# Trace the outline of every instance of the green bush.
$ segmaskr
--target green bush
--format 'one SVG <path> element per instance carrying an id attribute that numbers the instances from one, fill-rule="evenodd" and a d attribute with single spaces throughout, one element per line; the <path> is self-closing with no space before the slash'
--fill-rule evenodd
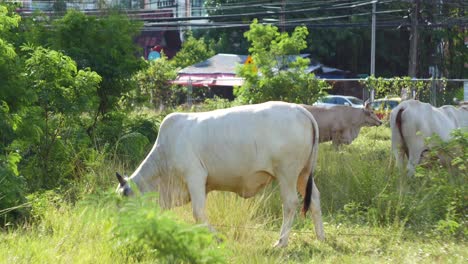
<path id="1" fill-rule="evenodd" d="M 115 230 L 117 235 L 116 239 L 124 241 L 123 245 L 129 254 L 137 259 L 143 256 L 153 255 L 164 263 L 224 263 L 222 245 L 218 245 L 214 236 L 208 229 L 204 227 L 191 225 L 178 221 L 167 212 L 163 212 L 154 204 L 155 197 L 145 196 L 125 201 L 118 215 L 118 224 Z"/>
<path id="2" fill-rule="evenodd" d="M 0 156 L 0 227 L 8 225 L 26 216 L 27 212 L 25 208 L 26 198 L 25 200 L 26 188 L 24 178 L 19 175 L 17 165 L 19 162 L 21 157 L 16 153 L 11 153 L 5 156 Z"/>
<path id="3" fill-rule="evenodd" d="M 312 104 L 321 96 L 325 94 L 325 90 L 331 88 L 326 82 L 305 71 L 311 60 L 297 56 L 303 49 L 307 48 L 306 38 L 309 33 L 306 27 L 302 26 L 296 27 L 291 34 L 284 32 L 280 32 L 277 27 L 270 25 L 263 25 L 255 19 L 250 25 L 250 29 L 243 34 L 250 43 L 249 51 L 253 62 L 238 66 L 238 75 L 244 78 L 245 82 L 242 86 L 234 88 L 234 93 L 239 101 L 246 103 L 260 103 L 273 100 L 307 104 Z"/>
<path id="4" fill-rule="evenodd" d="M 117 159 L 124 162 L 125 164 L 133 167 L 141 161 L 155 142 L 158 134 L 159 125 L 163 116 L 144 114 L 131 114 L 123 112 L 108 112 L 98 124 L 95 131 L 95 140 L 97 148 L 109 154 L 109 158 Z"/>
<path id="5" fill-rule="evenodd" d="M 322 194 L 322 203 L 325 211 L 337 216 L 337 221 L 352 223 L 360 225 L 383 226 L 405 226 L 407 230 L 460 237 L 466 237 L 467 233 L 467 195 L 468 137 L 466 132 L 455 131 L 452 141 L 444 142 L 436 138 L 431 139 L 432 150 L 421 165 L 417 167 L 417 177 L 409 178 L 405 175 L 401 175 L 394 166 L 393 157 L 390 148 L 389 129 L 385 127 L 364 129 L 360 135 L 352 145 L 343 147 L 339 152 L 334 151 L 329 144 L 320 144 L 319 164 L 316 180 Z M 451 158 L 450 166 L 446 166 L 440 159 L 440 154 Z"/>
<path id="6" fill-rule="evenodd" d="M 429 153 L 425 156 L 421 165 L 417 168 L 416 175 L 418 183 L 418 194 L 415 198 L 418 200 L 423 200 L 426 202 L 416 209 L 414 213 L 415 217 L 423 221 L 429 222 L 434 229 L 441 234 L 465 237 L 468 235 L 468 227 L 467 214 L 468 202 L 467 198 L 468 194 L 467 188 L 468 176 L 468 131 L 457 129 L 452 132 L 452 139 L 446 142 L 442 141 L 439 137 L 434 136 L 427 139 L 427 144 L 431 146 Z"/>

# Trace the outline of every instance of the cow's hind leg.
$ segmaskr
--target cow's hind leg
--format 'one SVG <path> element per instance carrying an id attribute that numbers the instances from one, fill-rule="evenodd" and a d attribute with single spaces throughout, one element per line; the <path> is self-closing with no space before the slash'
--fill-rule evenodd
<path id="1" fill-rule="evenodd" d="M 325 239 L 325 235 L 323 226 L 321 209 L 320 200 L 320 193 L 312 177 L 311 176 L 312 184 L 311 205 L 310 209 L 311 211 L 312 217 L 314 224 L 316 235 L 319 240 L 323 240 Z"/>
<path id="2" fill-rule="evenodd" d="M 312 217 L 314 224 L 316 235 L 319 240 L 323 240 L 325 237 L 322 219 L 322 216 L 320 202 L 320 193 L 312 177 L 311 178 L 312 184 L 311 203 L 310 212 L 311 210 Z M 298 179 L 298 191 L 305 200 L 306 198 L 306 186 L 308 183 L 308 178 L 310 177 L 304 175 L 305 172 L 303 171 Z"/>
<path id="3" fill-rule="evenodd" d="M 283 247 L 287 246 L 289 236 L 295 216 L 295 212 L 298 204 L 298 198 L 296 190 L 297 183 L 295 179 L 290 175 L 298 175 L 298 173 L 294 174 L 280 173 L 276 175 L 279 183 L 281 196 L 283 204 L 283 221 L 280 233 L 280 237 L 278 241 L 273 245 L 276 247 Z"/>
<path id="4" fill-rule="evenodd" d="M 396 165 L 401 171 L 401 173 L 404 169 L 404 160 L 406 155 L 405 152 L 403 144 L 404 144 L 400 134 L 399 133 L 397 129 L 399 128 L 392 128 L 392 137 L 391 139 L 392 151 L 394 155 L 396 161 Z"/>
<path id="5" fill-rule="evenodd" d="M 425 148 L 424 144 L 422 140 L 415 140 L 413 146 L 409 148 L 407 168 L 407 174 L 408 176 L 412 176 L 414 175 L 416 166 L 420 163 L 421 156 Z"/>

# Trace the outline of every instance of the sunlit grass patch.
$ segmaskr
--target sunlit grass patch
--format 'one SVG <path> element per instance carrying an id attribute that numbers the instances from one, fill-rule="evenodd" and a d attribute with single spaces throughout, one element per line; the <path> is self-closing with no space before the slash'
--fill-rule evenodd
<path id="1" fill-rule="evenodd" d="M 205 248 L 220 254 L 220 258 L 211 259 L 233 263 L 455 263 L 464 263 L 468 257 L 468 246 L 464 232 L 466 225 L 460 212 L 466 202 L 463 198 L 466 194 L 466 178 L 456 178 L 441 167 L 423 171 L 419 177 L 407 178 L 394 168 L 389 139 L 390 131 L 388 127 L 362 129 L 360 136 L 350 145 L 341 147 L 337 152 L 329 143 L 320 144 L 315 179 L 321 195 L 326 241 L 317 241 L 310 214 L 305 219 L 297 213 L 287 249 L 273 249 L 272 244 L 278 239 L 282 220 L 282 206 L 277 183 L 274 182 L 252 198 L 246 199 L 229 192 L 212 192 L 207 195 L 206 213 L 210 222 L 217 231 L 215 238 L 221 239 L 223 243 L 205 243 L 205 247 L 189 246 L 198 241 L 195 234 L 184 237 L 184 232 L 200 232 L 201 236 L 211 237 L 206 228 L 197 226 L 193 218 L 191 204 L 163 211 L 158 208 L 155 199 L 145 200 L 141 198 L 119 198 L 113 192 L 116 186 L 115 171 L 132 171 L 129 165 L 117 160 L 105 161 L 107 156 L 96 153 L 96 157 L 91 157 L 88 172 L 72 189 L 56 193 L 40 193 L 29 197 L 32 207 L 32 217 L 23 225 L 0 232 L 0 263 L 199 263 L 198 258 L 178 262 L 175 256 L 162 254 L 157 248 L 165 243 L 180 251 L 201 251 Z M 122 210 L 130 207 L 134 209 L 123 217 Z M 159 228 L 161 218 L 169 227 Z M 171 237 L 161 238 L 173 233 Z"/>

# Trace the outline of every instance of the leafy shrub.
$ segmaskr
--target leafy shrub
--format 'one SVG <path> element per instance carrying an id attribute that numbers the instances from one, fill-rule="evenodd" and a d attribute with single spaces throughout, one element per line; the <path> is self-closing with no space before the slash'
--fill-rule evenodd
<path id="1" fill-rule="evenodd" d="M 401 175 L 394 166 L 390 145 L 390 132 L 388 127 L 383 126 L 378 128 L 364 128 L 354 143 L 343 147 L 340 152 L 333 151 L 329 144 L 320 144 L 319 165 L 317 171 L 316 182 L 322 195 L 322 204 L 324 212 L 330 212 L 336 215 L 339 221 L 363 225 L 388 226 L 403 226 L 410 230 L 448 236 L 463 237 L 467 235 L 467 227 L 466 213 L 467 203 L 466 198 L 467 194 L 466 189 L 468 161 L 467 153 L 468 139 L 466 132 L 455 131 L 451 141 L 445 142 L 435 139 L 431 139 L 432 150 L 421 165 L 417 167 L 417 177 L 409 178 L 405 175 Z M 451 157 L 450 166 L 444 166 L 440 158 L 441 152 L 446 157 Z"/>
<path id="2" fill-rule="evenodd" d="M 153 255 L 164 263 L 221 263 L 225 262 L 222 255 L 223 251 L 222 246 L 216 246 L 216 240 L 212 233 L 205 227 L 188 225 L 177 220 L 167 212 L 163 212 L 154 204 L 154 197 L 147 195 L 145 196 L 125 201 L 118 216 L 118 225 L 115 230 L 117 234 L 116 238 L 125 241 L 123 245 L 130 254 L 138 259 L 138 256 Z"/>
<path id="3" fill-rule="evenodd" d="M 464 237 L 468 234 L 467 221 L 467 210 L 468 206 L 466 198 L 467 196 L 466 184 L 468 179 L 468 132 L 457 129 L 452 132 L 452 139 L 446 142 L 442 141 L 439 137 L 434 136 L 427 139 L 427 144 L 431 146 L 429 153 L 424 157 L 423 161 L 417 168 L 416 175 L 418 183 L 418 191 L 416 197 L 416 201 L 425 201 L 413 211 L 414 218 L 427 222 L 438 232 L 443 234 Z"/>
<path id="4" fill-rule="evenodd" d="M 95 141 L 98 145 L 97 148 L 101 149 L 105 152 L 110 154 L 113 158 L 121 161 L 125 161 L 125 164 L 133 166 L 141 161 L 154 143 L 157 137 L 159 127 L 162 117 L 157 115 L 140 114 L 134 115 L 123 112 L 109 112 L 104 117 L 102 121 L 97 125 L 95 132 Z"/>
<path id="5" fill-rule="evenodd" d="M 29 202 L 31 207 L 31 219 L 35 221 L 39 221 L 45 218 L 48 211 L 59 208 L 61 205 L 65 204 L 65 200 L 63 194 L 56 190 L 48 190 L 46 191 L 41 191 L 32 193 L 27 196 Z"/>
<path id="6" fill-rule="evenodd" d="M 140 133 L 136 132 L 131 132 L 124 135 L 120 138 L 116 144 L 116 153 L 120 159 L 124 160 L 130 164 L 134 164 L 140 162 L 142 155 L 144 155 L 147 149 L 148 145 L 150 145 L 149 139 Z"/>
<path id="7" fill-rule="evenodd" d="M 297 26 L 290 35 L 286 32 L 280 33 L 277 27 L 269 25 L 263 25 L 255 19 L 250 26 L 250 30 L 243 34 L 251 44 L 249 51 L 253 60 L 252 64 L 241 65 L 238 69 L 238 75 L 246 79 L 242 86 L 234 88 L 234 93 L 241 102 L 246 103 L 259 103 L 274 100 L 278 100 L 296 103 L 312 104 L 320 97 L 329 86 L 325 81 L 317 79 L 314 75 L 305 71 L 311 60 L 299 57 L 292 59 L 290 58 L 301 53 L 299 52 L 307 47 L 306 39 L 309 32 L 305 26 Z"/>
<path id="8" fill-rule="evenodd" d="M 237 101 L 231 102 L 227 99 L 222 98 L 215 96 L 213 98 L 209 98 L 205 99 L 203 103 L 198 105 L 194 105 L 191 110 L 197 112 L 212 111 L 212 110 L 228 108 L 239 104 Z"/>
<path id="9" fill-rule="evenodd" d="M 0 227 L 11 223 L 26 215 L 27 212 L 24 207 L 26 201 L 25 197 L 26 189 L 24 178 L 19 175 L 17 165 L 21 158 L 19 154 L 15 153 L 11 153 L 5 156 L 0 156 L 0 217 L 4 219 L 0 222 Z"/>

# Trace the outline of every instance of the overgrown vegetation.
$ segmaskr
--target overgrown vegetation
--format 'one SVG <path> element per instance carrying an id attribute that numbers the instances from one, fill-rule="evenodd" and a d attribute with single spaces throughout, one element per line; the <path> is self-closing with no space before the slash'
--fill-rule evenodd
<path id="1" fill-rule="evenodd" d="M 450 174 L 446 167 L 430 168 L 419 167 L 420 176 L 410 179 L 404 178 L 393 166 L 390 150 L 389 127 L 365 128 L 356 141 L 336 152 L 330 144 L 321 144 L 320 149 L 316 181 L 321 193 L 327 239 L 322 243 L 315 239 L 311 219 L 298 216 L 295 221 L 290 246 L 284 250 L 273 250 L 270 243 L 277 237 L 281 224 L 282 215 L 279 191 L 276 184 L 271 185 L 254 198 L 244 199 L 226 192 L 216 192 L 208 194 L 207 209 L 209 220 L 219 232 L 216 236 L 224 241 L 219 244 L 203 227 L 191 226 L 194 222 L 190 204 L 167 211 L 161 211 L 155 204 L 157 197 L 151 196 L 120 200 L 113 192 L 115 181 L 110 174 L 102 176 L 109 179 L 95 190 L 76 203 L 71 203 L 67 195 L 54 192 L 48 192 L 30 197 L 32 218 L 20 228 L 10 228 L 1 233 L 0 258 L 8 262 L 15 260 L 20 263 L 30 261 L 47 262 L 53 259 L 74 261 L 109 263 L 159 262 L 184 263 L 217 263 L 225 261 L 231 263 L 307 263 L 314 260 L 332 263 L 339 261 L 385 262 L 391 260 L 398 262 L 461 262 L 467 257 L 466 224 L 466 201 L 462 201 L 466 193 L 466 173 Z M 448 151 L 460 151 L 460 143 L 466 152 L 467 143 L 458 138 L 442 147 Z M 104 166 L 103 172 L 116 170 L 119 164 Z M 80 186 L 86 193 L 89 182 Z M 462 168 L 459 160 L 453 163 Z"/>
<path id="2" fill-rule="evenodd" d="M 10 6 L 0 6 L 0 171 L 0 262 L 17 263 L 81 262 L 87 263 L 275 263 L 360 261 L 367 262 L 463 262 L 467 257 L 466 185 L 468 144 L 466 132 L 457 132 L 451 142 L 434 141 L 433 152 L 411 180 L 395 171 L 390 153 L 390 135 L 388 127 L 363 129 L 355 143 L 336 151 L 328 144 L 321 144 L 316 179 L 322 195 L 322 205 L 328 239 L 324 243 L 314 240 L 312 220 L 298 217 L 295 222 L 290 248 L 274 251 L 269 243 L 276 238 L 280 228 L 282 216 L 278 187 L 273 184 L 256 197 L 246 200 L 229 193 L 216 192 L 209 194 L 207 209 L 210 221 L 219 232 L 214 236 L 203 227 L 194 225 L 190 204 L 164 212 L 156 204 L 157 197 L 150 195 L 128 200 L 115 196 L 114 171 L 133 172 L 157 138 L 160 122 L 171 111 L 207 111 L 252 102 L 275 100 L 311 103 L 326 86 L 302 72 L 307 60 L 281 60 L 290 55 L 296 55 L 304 46 L 307 29 L 300 27 L 291 35 L 280 33 L 273 27 L 254 24 L 246 37 L 252 44 L 253 64 L 240 69 L 250 78 L 246 87 L 238 88 L 240 99 L 233 102 L 215 97 L 189 108 L 181 103 L 185 94 L 184 90 L 167 82 L 194 54 L 203 58 L 212 52 L 204 41 L 190 37 L 179 58 L 172 61 L 163 58 L 149 64 L 134 56 L 135 48 L 130 40 L 138 26 L 115 13 L 96 20 L 75 12 L 53 21 L 41 18 L 42 27 L 32 20 L 22 22 Z M 120 44 L 104 52 L 100 42 L 103 35 Z M 452 157 L 450 167 L 438 166 L 440 153 Z M 48 30 L 49 26 L 56 26 L 58 35 Z M 76 44 L 75 32 L 84 32 Z M 262 79 L 253 73 L 253 67 L 262 73 Z M 291 71 L 279 71 L 284 66 Z"/>
<path id="3" fill-rule="evenodd" d="M 240 87 L 235 88 L 234 93 L 239 101 L 246 103 L 258 103 L 268 101 L 277 100 L 298 103 L 311 104 L 324 94 L 325 90 L 330 87 L 325 81 L 316 79 L 314 75 L 305 71 L 311 60 L 299 57 L 300 51 L 307 47 L 306 39 L 308 32 L 307 27 L 297 27 L 291 35 L 287 33 L 280 33 L 277 27 L 269 25 L 263 25 L 254 20 L 249 29 L 244 35 L 251 44 L 249 51 L 252 59 L 252 63 L 240 66 L 238 70 L 240 76 L 245 78 L 244 84 Z"/>

